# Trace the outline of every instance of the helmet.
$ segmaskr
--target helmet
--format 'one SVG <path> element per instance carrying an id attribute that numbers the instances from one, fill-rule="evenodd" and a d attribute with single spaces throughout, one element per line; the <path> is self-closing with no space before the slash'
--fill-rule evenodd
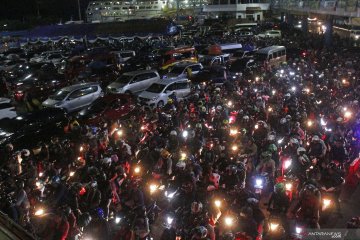
<path id="1" fill-rule="evenodd" d="M 336 121 L 341 123 L 343 120 L 343 118 L 339 117 L 338 117 Z"/>
<path id="2" fill-rule="evenodd" d="M 267 151 L 274 153 L 277 152 L 277 146 L 274 144 L 270 144 L 268 147 Z"/>
<path id="3" fill-rule="evenodd" d="M 247 201 L 247 203 L 251 204 L 249 205 L 253 205 L 253 206 L 258 204 L 259 202 L 260 201 L 255 198 L 248 198 Z"/>
<path id="4" fill-rule="evenodd" d="M 78 223 L 79 227 L 85 227 L 90 223 L 92 219 L 91 215 L 87 212 L 86 212 L 82 214 L 81 214 L 79 218 Z"/>
<path id="5" fill-rule="evenodd" d="M 218 87 L 216 88 L 215 89 L 216 92 L 220 92 L 221 89 Z"/>
<path id="6" fill-rule="evenodd" d="M 203 206 L 201 202 L 193 202 L 191 205 L 191 212 L 194 213 L 198 213 L 202 211 Z"/>
<path id="7" fill-rule="evenodd" d="M 274 141 L 275 139 L 275 135 L 274 134 L 270 134 L 269 136 L 268 134 L 267 140 L 270 141 Z"/>
<path id="8" fill-rule="evenodd" d="M 204 106 L 202 107 L 201 108 L 201 112 L 206 112 L 206 107 Z"/>
<path id="9" fill-rule="evenodd" d="M 9 151 L 13 151 L 14 147 L 11 143 L 7 144 L 6 144 L 5 148 Z"/>
<path id="10" fill-rule="evenodd" d="M 298 122 L 296 122 L 295 125 L 295 127 L 300 127 L 300 123 Z"/>
<path id="11" fill-rule="evenodd" d="M 302 154 L 306 153 L 306 149 L 302 147 L 298 147 L 300 148 L 297 148 L 297 153 L 298 155 L 302 155 Z"/>
<path id="12" fill-rule="evenodd" d="M 95 209 L 96 211 L 97 216 L 101 219 L 104 219 L 105 217 L 104 210 L 101 208 L 99 207 Z"/>
<path id="13" fill-rule="evenodd" d="M 261 157 L 264 158 L 268 158 L 272 156 L 272 155 L 269 151 L 265 151 L 261 153 Z"/>
<path id="14" fill-rule="evenodd" d="M 290 141 L 291 144 L 299 144 L 299 143 L 298 139 L 294 138 L 291 138 Z"/>
<path id="15" fill-rule="evenodd" d="M 286 117 L 285 117 L 287 120 L 291 120 L 292 119 L 291 115 L 286 115 Z"/>
<path id="16" fill-rule="evenodd" d="M 247 206 L 243 207 L 242 207 L 240 211 L 240 214 L 241 216 L 252 217 L 253 213 L 253 211 L 251 207 Z"/>
<path id="17" fill-rule="evenodd" d="M 245 115 L 244 117 L 243 115 L 243 120 L 246 121 L 250 120 L 249 119 L 249 116 Z"/>
<path id="18" fill-rule="evenodd" d="M 221 111 L 222 110 L 222 106 L 218 105 L 216 108 L 217 111 Z"/>
<path id="19" fill-rule="evenodd" d="M 111 161 L 114 162 L 118 162 L 119 159 L 117 155 L 116 154 L 112 154 L 114 155 L 111 155 Z"/>
<path id="20" fill-rule="evenodd" d="M 168 99 L 167 103 L 170 104 L 174 103 L 173 102 L 173 99 L 172 98 L 168 98 Z"/>
<path id="21" fill-rule="evenodd" d="M 331 169 L 335 171 L 337 168 L 337 167 L 336 163 L 332 162 L 330 162 L 327 166 L 328 169 Z"/>
<path id="22" fill-rule="evenodd" d="M 60 177 L 58 176 L 53 176 L 51 180 L 51 183 L 58 183 L 56 184 L 60 183 Z"/>
<path id="23" fill-rule="evenodd" d="M 161 157 L 166 159 L 170 157 L 171 155 L 166 149 L 162 149 L 160 153 Z"/>
<path id="24" fill-rule="evenodd" d="M 185 169 L 186 165 L 185 161 L 178 161 L 177 165 L 176 163 L 176 168 L 183 169 Z"/>
<path id="25" fill-rule="evenodd" d="M 24 149 L 21 151 L 21 155 L 24 157 L 29 157 L 30 155 L 30 151 L 28 149 Z"/>
<path id="26" fill-rule="evenodd" d="M 284 192 L 285 188 L 285 187 L 284 183 L 277 183 L 276 185 L 275 183 L 274 190 L 275 193 L 280 193 Z"/>
<path id="27" fill-rule="evenodd" d="M 192 230 L 192 234 L 193 238 L 191 239 L 202 239 L 206 237 L 208 233 L 207 228 L 203 226 L 199 226 L 197 227 Z"/>
<path id="28" fill-rule="evenodd" d="M 280 124 L 285 124 L 287 122 L 286 118 L 281 118 L 280 120 Z"/>
<path id="29" fill-rule="evenodd" d="M 312 141 L 320 141 L 320 139 L 318 135 L 314 135 L 312 138 Z"/>
<path id="30" fill-rule="evenodd" d="M 170 136 L 177 136 L 177 132 L 174 130 L 173 129 L 170 133 Z"/>
<path id="31" fill-rule="evenodd" d="M 202 124 L 200 123 L 196 123 L 195 127 L 199 129 L 202 129 Z"/>
<path id="32" fill-rule="evenodd" d="M 310 193 L 314 194 L 314 193 L 318 192 L 318 189 L 312 184 L 308 184 L 304 186 L 303 191 L 305 193 Z"/>
<path id="33" fill-rule="evenodd" d="M 111 162 L 111 158 L 103 158 L 102 160 L 101 158 L 101 163 L 104 165 L 110 165 L 112 161 Z"/>
<path id="34" fill-rule="evenodd" d="M 97 181 L 92 181 L 90 185 L 91 187 L 96 188 L 98 184 L 97 185 Z"/>

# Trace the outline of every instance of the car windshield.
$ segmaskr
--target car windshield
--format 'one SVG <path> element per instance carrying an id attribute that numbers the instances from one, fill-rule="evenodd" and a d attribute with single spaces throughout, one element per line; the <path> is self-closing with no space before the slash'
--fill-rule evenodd
<path id="1" fill-rule="evenodd" d="M 1 139 L 7 136 L 6 135 L 14 133 L 24 126 L 24 125 L 26 122 L 22 116 L 19 116 L 13 119 L 4 119 L 0 120 L 0 139 Z"/>
<path id="2" fill-rule="evenodd" d="M 177 74 L 178 74 L 178 75 L 183 73 L 184 69 L 184 67 L 175 66 L 171 69 L 170 73 Z"/>
<path id="3" fill-rule="evenodd" d="M 63 100 L 69 93 L 69 91 L 60 90 L 58 91 L 53 95 L 48 98 L 59 101 Z"/>
<path id="4" fill-rule="evenodd" d="M 98 98 L 98 99 L 94 101 L 94 103 L 87 109 L 91 112 L 94 113 L 98 113 L 102 111 L 106 106 L 107 105 L 103 98 Z"/>
<path id="5" fill-rule="evenodd" d="M 127 84 L 131 80 L 133 76 L 123 74 L 123 75 L 120 76 L 116 81 L 116 82 L 121 83 Z"/>
<path id="6" fill-rule="evenodd" d="M 145 91 L 155 93 L 160 93 L 166 86 L 166 85 L 155 83 L 153 84 Z"/>

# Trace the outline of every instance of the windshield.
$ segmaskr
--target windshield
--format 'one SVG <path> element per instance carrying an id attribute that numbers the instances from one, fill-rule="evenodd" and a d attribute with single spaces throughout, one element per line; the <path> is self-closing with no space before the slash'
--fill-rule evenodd
<path id="1" fill-rule="evenodd" d="M 69 93 L 69 91 L 60 90 L 58 91 L 53 95 L 48 98 L 59 101 L 63 100 Z"/>
<path id="2" fill-rule="evenodd" d="M 184 69 L 184 67 L 178 67 L 176 66 L 172 68 L 170 72 L 170 73 L 177 74 L 178 75 L 183 73 Z"/>
<path id="3" fill-rule="evenodd" d="M 268 56 L 266 55 L 268 54 L 262 54 L 258 53 L 256 54 L 255 55 L 255 59 L 258 61 L 266 61 Z"/>
<path id="4" fill-rule="evenodd" d="M 103 98 L 98 98 L 98 99 L 94 101 L 94 103 L 87 109 L 92 113 L 98 113 L 102 111 L 102 109 L 103 111 L 106 105 L 107 105 Z"/>
<path id="5" fill-rule="evenodd" d="M 122 75 L 115 81 L 118 83 L 122 83 L 126 84 L 129 83 L 129 82 L 132 78 L 132 76 L 123 74 L 124 75 Z"/>
<path id="6" fill-rule="evenodd" d="M 162 91 L 166 86 L 166 85 L 154 83 L 155 84 L 153 84 L 146 90 L 147 92 L 158 93 L 162 92 Z"/>

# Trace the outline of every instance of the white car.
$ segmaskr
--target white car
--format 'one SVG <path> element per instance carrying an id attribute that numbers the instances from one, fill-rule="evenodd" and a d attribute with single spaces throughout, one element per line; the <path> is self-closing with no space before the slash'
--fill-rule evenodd
<path id="1" fill-rule="evenodd" d="M 15 108 L 11 103 L 11 100 L 7 98 L 0 98 L 0 119 L 8 118 L 11 119 L 15 118 L 17 115 Z"/>
<path id="2" fill-rule="evenodd" d="M 262 38 L 281 38 L 282 35 L 280 30 L 269 30 L 263 33 L 258 34 L 257 37 Z"/>
<path id="3" fill-rule="evenodd" d="M 351 30 L 350 34 L 350 38 L 351 38 L 356 41 L 360 39 L 360 30 Z"/>
<path id="4" fill-rule="evenodd" d="M 146 90 L 139 94 L 138 99 L 141 104 L 146 105 L 152 107 L 160 107 L 164 106 L 167 102 L 169 96 L 174 92 L 178 99 L 186 99 L 190 95 L 191 91 L 191 82 L 187 79 L 181 79 L 163 80 L 165 79 L 157 81 L 159 82 L 154 83 L 148 88 Z"/>
<path id="5" fill-rule="evenodd" d="M 201 70 L 203 69 L 203 65 L 200 63 L 193 63 L 181 62 L 183 63 L 179 63 L 173 66 L 169 72 L 162 77 L 162 79 L 169 79 L 184 78 L 189 77 L 188 74 L 189 68 L 192 76 L 196 74 Z"/>

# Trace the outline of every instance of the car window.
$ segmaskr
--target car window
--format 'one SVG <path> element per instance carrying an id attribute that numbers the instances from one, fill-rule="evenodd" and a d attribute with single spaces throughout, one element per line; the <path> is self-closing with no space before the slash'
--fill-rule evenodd
<path id="1" fill-rule="evenodd" d="M 139 82 L 144 80 L 147 79 L 147 74 L 140 74 L 135 77 L 134 78 L 132 82 Z"/>
<path id="2" fill-rule="evenodd" d="M 1 103 L 0 105 L 0 109 L 12 108 L 13 107 L 11 103 Z"/>
<path id="3" fill-rule="evenodd" d="M 176 88 L 175 84 L 172 84 L 168 86 L 165 91 L 174 91 Z"/>
<path id="4" fill-rule="evenodd" d="M 81 89 L 79 90 L 77 90 L 71 93 L 68 98 L 70 100 L 75 99 L 81 96 L 82 96 L 82 92 Z"/>
<path id="5" fill-rule="evenodd" d="M 201 70 L 201 66 L 199 65 L 194 65 L 190 67 L 192 71 L 200 71 Z"/>
<path id="6" fill-rule="evenodd" d="M 182 90 L 183 89 L 187 89 L 188 87 L 188 86 L 187 82 L 182 82 L 180 83 L 176 83 L 176 89 Z"/>

